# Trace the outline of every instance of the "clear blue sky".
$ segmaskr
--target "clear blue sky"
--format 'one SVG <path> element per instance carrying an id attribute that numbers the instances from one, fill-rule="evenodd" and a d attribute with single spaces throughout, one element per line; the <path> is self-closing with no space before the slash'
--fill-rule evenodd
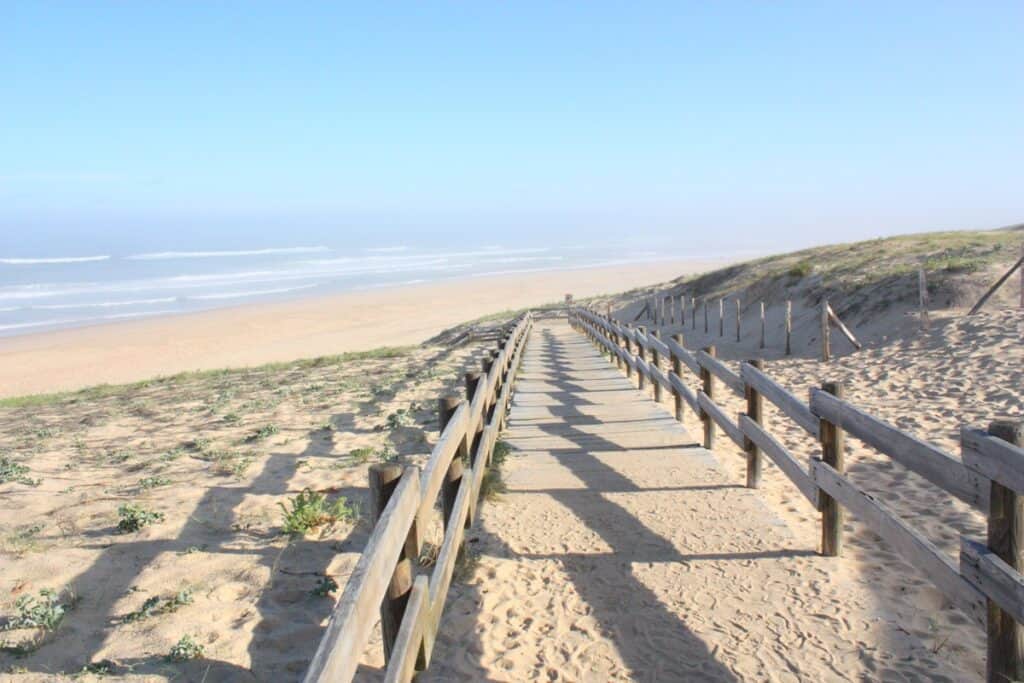
<path id="1" fill-rule="evenodd" d="M 4 79 L 0 114 L 0 245 L 5 252 L 78 251 L 130 242 L 135 246 L 216 241 L 223 244 L 384 243 L 411 241 L 536 242 L 558 232 L 564 242 L 607 239 L 609 235 L 669 236 L 681 242 L 774 248 L 928 229 L 991 227 L 1024 219 L 1024 2 L 781 3 L 429 2 L 402 3 L 110 2 L 23 2 L 0 8 L 0 65 Z"/>

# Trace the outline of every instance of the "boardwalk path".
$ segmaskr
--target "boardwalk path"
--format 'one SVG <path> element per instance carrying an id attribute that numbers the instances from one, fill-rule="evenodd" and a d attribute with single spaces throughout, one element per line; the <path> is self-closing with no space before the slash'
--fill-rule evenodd
<path id="1" fill-rule="evenodd" d="M 563 321 L 537 323 L 526 352 L 506 438 L 516 451 L 505 467 L 508 490 L 500 502 L 485 505 L 481 530 L 471 531 L 469 547 L 481 556 L 475 580 L 456 588 L 427 680 L 536 680 L 605 681 L 739 680 L 944 679 L 921 644 L 877 617 L 879 606 L 862 584 L 842 579 L 842 561 L 818 557 L 812 548 L 800 546 L 753 492 L 726 478 L 713 459 L 665 410 L 640 391 Z"/>

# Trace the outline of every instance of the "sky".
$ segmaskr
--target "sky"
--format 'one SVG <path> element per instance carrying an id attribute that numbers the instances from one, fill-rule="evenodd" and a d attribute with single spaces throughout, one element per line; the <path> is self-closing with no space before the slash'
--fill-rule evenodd
<path id="1" fill-rule="evenodd" d="M 9 256 L 191 246 L 534 244 L 632 240 L 656 246 L 658 239 L 705 249 L 777 249 L 923 230 L 995 227 L 1024 220 L 1024 2 L 863 2 L 849 3 L 565 2 L 265 3 L 49 2 L 4 2 L 0 13 L 0 251 Z"/>

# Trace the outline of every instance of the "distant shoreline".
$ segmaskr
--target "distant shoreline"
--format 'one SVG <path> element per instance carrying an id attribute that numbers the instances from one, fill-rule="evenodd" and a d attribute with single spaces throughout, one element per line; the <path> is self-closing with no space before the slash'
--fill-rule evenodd
<path id="1" fill-rule="evenodd" d="M 302 297 L 286 301 L 255 302 L 197 312 L 175 313 L 0 338 L 0 397 L 72 390 L 103 383 L 124 383 L 187 371 L 246 366 L 379 347 L 420 343 L 448 327 L 500 311 L 560 301 L 566 293 L 583 296 L 622 291 L 725 265 L 731 259 L 682 259 L 603 267 L 573 267 L 503 275 L 486 275 Z"/>

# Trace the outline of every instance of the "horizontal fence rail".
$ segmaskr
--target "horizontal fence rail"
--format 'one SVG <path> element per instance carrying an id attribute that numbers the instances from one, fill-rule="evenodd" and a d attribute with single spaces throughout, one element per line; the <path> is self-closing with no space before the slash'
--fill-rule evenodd
<path id="1" fill-rule="evenodd" d="M 383 629 L 387 681 L 404 682 L 428 667 L 457 558 L 462 549 L 465 530 L 473 518 L 484 475 L 506 417 L 522 355 L 534 318 L 526 313 L 499 343 L 496 355 L 483 360 L 484 374 L 467 374 L 467 399 L 448 413 L 442 409 L 442 432 L 422 472 L 415 466 L 376 465 L 370 472 L 377 518 L 371 535 L 329 620 L 328 625 L 303 681 L 307 683 L 346 683 L 354 678 L 361 657 L 379 617 Z M 430 575 L 412 576 L 423 542 L 423 535 L 439 498 L 444 508 L 444 538 Z"/>
<path id="2" fill-rule="evenodd" d="M 788 391 L 760 368 L 761 361 L 741 362 L 738 374 L 716 357 L 714 346 L 694 352 L 684 348 L 681 335 L 663 342 L 653 334 L 578 306 L 569 310 L 570 322 L 602 348 L 630 375 L 636 371 L 640 390 L 649 382 L 670 392 L 675 400 L 677 419 L 682 419 L 683 406 L 688 405 L 703 422 L 705 448 L 713 447 L 716 426 L 747 455 L 747 486 L 759 487 L 761 454 L 767 455 L 822 515 L 822 554 L 840 555 L 843 512 L 847 509 L 935 585 L 973 621 L 986 626 L 988 635 L 987 677 L 989 681 L 1024 680 L 1024 574 L 1024 422 L 994 422 L 987 431 L 965 427 L 961 431 L 961 458 L 883 421 L 842 398 L 842 387 L 831 382 L 811 391 L 807 402 Z M 987 542 L 962 537 L 959 565 L 893 511 L 852 482 L 845 474 L 845 440 L 847 433 L 988 516 Z M 760 400 L 766 399 L 819 443 L 820 457 L 812 457 L 805 465 L 767 431 L 761 421 Z M 747 410 L 734 422 L 715 400 L 714 379 L 747 400 Z M 701 386 L 694 391 L 685 380 L 699 378 Z M 661 368 L 657 359 L 664 360 L 670 369 Z"/>

